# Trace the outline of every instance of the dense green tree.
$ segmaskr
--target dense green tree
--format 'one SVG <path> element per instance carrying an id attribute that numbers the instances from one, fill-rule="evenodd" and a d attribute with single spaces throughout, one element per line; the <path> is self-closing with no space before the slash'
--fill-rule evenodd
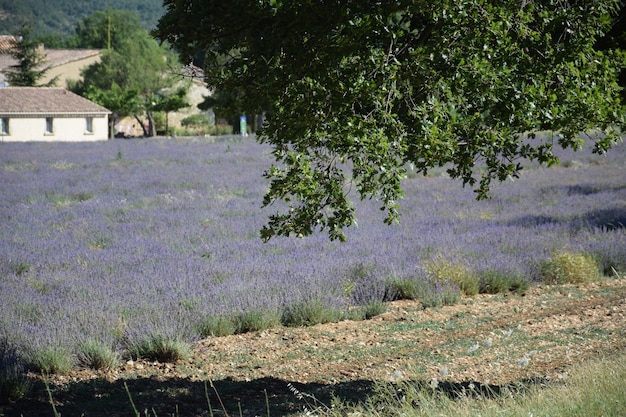
<path id="1" fill-rule="evenodd" d="M 600 37 L 596 43 L 596 49 L 603 50 L 620 49 L 626 52 L 626 3 L 620 2 L 621 7 L 612 20 L 609 31 L 604 36 Z M 623 102 L 626 102 L 626 68 L 622 68 L 618 80 L 619 84 L 622 89 L 621 93 Z"/>
<path id="2" fill-rule="evenodd" d="M 163 91 L 151 98 L 150 102 L 150 110 L 157 111 L 165 113 L 165 130 L 166 134 L 169 134 L 169 113 L 176 111 L 189 106 L 187 99 L 188 88 L 184 86 L 176 88 L 174 91 Z"/>
<path id="3" fill-rule="evenodd" d="M 48 70 L 45 57 L 43 53 L 39 48 L 39 44 L 32 38 L 30 27 L 24 26 L 18 31 L 17 35 L 18 41 L 15 49 L 10 50 L 10 55 L 17 60 L 16 64 L 11 66 L 10 69 L 6 75 L 9 85 L 14 86 L 36 86 L 47 87 L 56 85 L 58 76 L 43 85 L 38 82 L 44 77 Z"/>
<path id="4" fill-rule="evenodd" d="M 119 85 L 113 82 L 108 89 L 103 89 L 94 85 L 87 86 L 85 91 L 80 92 L 85 97 L 112 111 L 113 115 L 109 120 L 109 137 L 114 137 L 114 125 L 120 120 L 126 117 L 134 115 L 142 106 L 140 96 L 136 90 L 128 89 L 122 89 Z"/>
<path id="5" fill-rule="evenodd" d="M 129 39 L 134 39 L 143 35 L 146 31 L 141 25 L 141 21 L 136 13 L 119 10 L 108 9 L 103 11 L 96 11 L 92 15 L 86 16 L 77 23 L 74 35 L 69 42 L 76 48 L 99 49 L 112 49 L 119 50 L 124 48 L 124 43 Z"/>
<path id="6" fill-rule="evenodd" d="M 475 188 L 478 198 L 488 196 L 491 181 L 517 176 L 526 160 L 550 164 L 557 161 L 552 145 L 577 149 L 584 143 L 580 133 L 596 128 L 603 134 L 593 136 L 596 152 L 604 152 L 619 139 L 624 116 L 616 77 L 626 61 L 623 51 L 594 48 L 595 42 L 606 34 L 619 8 L 619 1 L 437 0 L 359 1 L 353 0 L 307 1 L 257 0 L 165 0 L 166 11 L 154 35 L 173 44 L 186 60 L 200 50 L 206 50 L 205 74 L 208 84 L 219 91 L 235 91 L 245 87 L 244 108 L 247 112 L 269 111 L 259 140 L 272 144 L 277 163 L 265 173 L 271 181 L 264 205 L 283 200 L 287 208 L 274 214 L 261 234 L 266 240 L 275 235 L 307 235 L 316 230 L 327 230 L 331 238 L 345 239 L 344 230 L 355 222 L 355 211 L 347 193 L 355 189 L 361 198 L 378 198 L 388 223 L 397 220 L 403 181 L 409 168 L 426 175 L 433 167 L 445 167 L 450 175 Z M 534 134 L 539 131 L 555 131 L 554 140 L 546 140 Z"/>

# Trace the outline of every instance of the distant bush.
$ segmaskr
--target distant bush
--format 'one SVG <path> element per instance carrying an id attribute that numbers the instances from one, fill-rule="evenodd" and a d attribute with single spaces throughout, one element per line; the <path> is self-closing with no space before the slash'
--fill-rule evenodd
<path id="1" fill-rule="evenodd" d="M 170 132 L 172 136 L 212 136 L 233 135 L 233 127 L 229 125 L 223 125 L 197 126 L 191 125 L 186 127 L 170 127 Z"/>
<path id="2" fill-rule="evenodd" d="M 232 135 L 233 133 L 233 127 L 229 125 L 216 125 L 208 129 L 208 131 L 204 134 L 213 136 L 226 135 Z"/>
<path id="3" fill-rule="evenodd" d="M 586 283 L 596 281 L 601 277 L 601 273 L 595 260 L 591 256 L 581 253 L 564 251 L 556 254 L 551 258 L 541 262 L 539 268 L 542 281 L 549 284 Z"/>
<path id="4" fill-rule="evenodd" d="M 119 366 L 120 359 L 118 353 L 103 343 L 91 339 L 80 344 L 78 348 L 78 362 L 83 366 L 98 370 L 103 370 L 114 369 Z"/>
<path id="5" fill-rule="evenodd" d="M 181 126 L 186 127 L 208 127 L 212 125 L 210 118 L 205 114 L 196 114 L 186 117 L 181 120 Z"/>

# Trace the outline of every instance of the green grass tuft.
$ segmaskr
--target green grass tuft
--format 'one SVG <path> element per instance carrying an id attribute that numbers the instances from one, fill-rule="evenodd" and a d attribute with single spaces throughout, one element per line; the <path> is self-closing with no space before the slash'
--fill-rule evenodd
<path id="1" fill-rule="evenodd" d="M 588 283 L 598 281 L 602 275 L 597 263 L 593 257 L 582 253 L 563 251 L 556 254 L 551 258 L 544 261 L 540 264 L 540 274 L 543 282 L 550 284 L 573 284 Z"/>
<path id="2" fill-rule="evenodd" d="M 384 302 L 377 300 L 375 300 L 370 302 L 366 305 L 362 307 L 363 314 L 363 318 L 367 320 L 382 314 L 386 312 L 387 308 Z"/>
<path id="3" fill-rule="evenodd" d="M 529 286 L 529 281 L 517 275 L 505 272 L 497 271 L 488 271 L 483 274 L 480 286 L 479 292 L 485 294 L 494 294 L 512 292 L 520 294 L 525 293 Z"/>
<path id="4" fill-rule="evenodd" d="M 247 311 L 234 315 L 233 320 L 235 330 L 235 334 L 247 333 L 248 332 L 264 330 L 276 327 L 281 324 L 281 317 L 278 312 L 270 311 Z"/>
<path id="5" fill-rule="evenodd" d="M 234 320 L 228 317 L 221 316 L 217 317 L 207 317 L 203 319 L 198 328 L 198 332 L 203 338 L 211 336 L 216 337 L 226 336 L 235 334 L 236 330 L 236 326 Z"/>
<path id="6" fill-rule="evenodd" d="M 422 281 L 413 280 L 405 278 L 394 277 L 387 279 L 385 286 L 385 295 L 384 297 L 385 301 L 408 300 L 418 299 L 423 290 L 422 288 L 424 284 Z"/>
<path id="7" fill-rule="evenodd" d="M 118 353 L 104 343 L 93 340 L 89 340 L 79 345 L 78 350 L 78 363 L 83 366 L 98 370 L 105 370 L 114 369 L 118 367 L 120 363 L 120 359 Z"/>
<path id="8" fill-rule="evenodd" d="M 128 349 L 131 356 L 135 358 L 144 358 L 150 360 L 155 360 L 164 363 L 174 363 L 191 357 L 191 347 L 188 343 L 175 337 L 170 337 L 159 335 L 154 335 L 135 344 L 131 344 Z"/>
<path id="9" fill-rule="evenodd" d="M 28 366 L 36 372 L 39 372 L 43 374 L 53 374 L 64 375 L 70 372 L 74 365 L 71 353 L 65 348 L 56 346 L 57 347 L 49 347 L 37 350 L 31 353 L 27 360 Z"/>
<path id="10" fill-rule="evenodd" d="M 429 262 L 425 267 L 433 281 L 442 282 L 446 282 L 447 281 L 456 284 L 464 295 L 471 296 L 478 294 L 480 286 L 480 279 L 477 274 L 472 271 L 469 267 L 460 263 L 455 263 L 440 257 Z"/>
<path id="11" fill-rule="evenodd" d="M 281 320 L 282 324 L 286 326 L 309 326 L 323 323 L 336 322 L 342 318 L 342 314 L 339 309 L 327 306 L 321 301 L 317 299 L 313 299 L 295 304 L 289 306 L 284 309 Z"/>

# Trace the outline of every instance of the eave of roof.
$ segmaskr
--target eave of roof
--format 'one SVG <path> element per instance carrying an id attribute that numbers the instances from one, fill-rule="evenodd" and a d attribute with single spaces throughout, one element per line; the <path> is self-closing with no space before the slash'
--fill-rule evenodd
<path id="1" fill-rule="evenodd" d="M 109 110 L 87 99 L 76 94 L 61 88 L 37 87 L 6 87 L 0 89 L 0 114 L 9 115 L 37 115 L 50 114 L 54 115 L 85 114 L 111 114 Z"/>

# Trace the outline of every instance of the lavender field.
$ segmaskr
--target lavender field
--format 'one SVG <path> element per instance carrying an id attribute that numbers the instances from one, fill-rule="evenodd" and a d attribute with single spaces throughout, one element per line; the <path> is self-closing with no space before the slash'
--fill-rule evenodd
<path id="1" fill-rule="evenodd" d="M 24 356 L 52 346 L 74 351 L 87 340 L 96 340 L 123 352 L 128 345 L 156 335 L 188 341 L 197 340 L 204 320 L 252 311 L 280 313 L 294 305 L 312 300 L 341 308 L 387 299 L 390 279 L 430 282 L 428 264 L 441 259 L 464 265 L 479 275 L 498 273 L 529 281 L 536 279 L 537 265 L 561 249 L 593 255 L 607 275 L 626 270 L 626 145 L 620 144 L 604 157 L 589 152 L 560 151 L 561 165 L 549 168 L 531 167 L 517 180 L 494 185 L 492 201 L 475 201 L 475 193 L 446 177 L 443 169 L 426 178 L 411 176 L 404 183 L 401 224 L 386 226 L 375 202 L 357 202 L 359 225 L 348 230 L 346 243 L 330 242 L 324 233 L 300 240 L 279 238 L 263 244 L 258 232 L 275 208 L 261 209 L 261 200 L 267 186 L 262 174 L 272 161 L 270 149 L 249 139 L 215 142 L 205 139 L 153 139 L 149 140 L 113 140 L 102 143 L 0 143 L 0 337 Z"/>

